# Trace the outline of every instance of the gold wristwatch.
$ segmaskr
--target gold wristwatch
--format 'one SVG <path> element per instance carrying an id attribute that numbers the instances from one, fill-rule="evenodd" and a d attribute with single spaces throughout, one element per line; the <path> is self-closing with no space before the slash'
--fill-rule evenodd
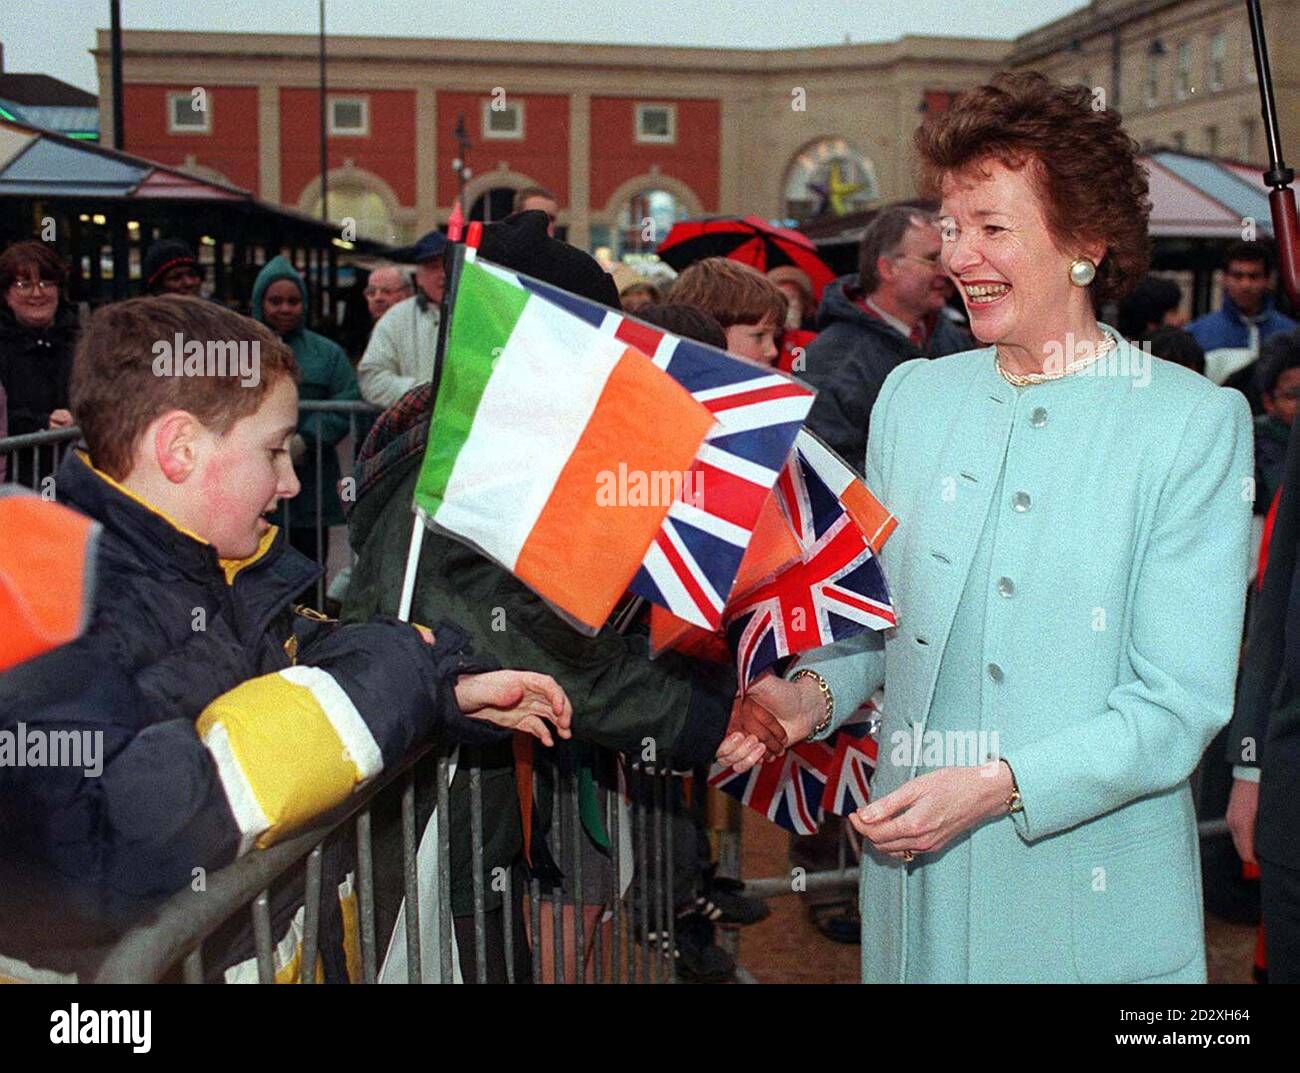
<path id="1" fill-rule="evenodd" d="M 1017 783 L 1015 773 L 1010 764 L 1003 760 L 1002 762 L 1007 764 L 1008 770 L 1011 774 L 1013 783 L 1011 791 L 1004 803 L 1005 813 L 1011 814 L 1023 811 L 1023 803 L 1020 790 Z"/>
<path id="2" fill-rule="evenodd" d="M 790 677 L 789 681 L 794 682 L 804 678 L 811 678 L 815 680 L 822 695 L 825 707 L 824 717 L 812 728 L 807 740 L 816 740 L 828 730 L 831 724 L 834 711 L 834 698 L 827 682 L 819 673 L 810 668 L 802 668 L 795 671 Z"/>

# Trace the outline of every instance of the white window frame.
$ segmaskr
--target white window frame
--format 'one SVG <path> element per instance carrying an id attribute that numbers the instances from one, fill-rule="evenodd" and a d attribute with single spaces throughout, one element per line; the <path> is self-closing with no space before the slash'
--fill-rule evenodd
<path id="1" fill-rule="evenodd" d="M 327 94 L 327 112 L 329 136 L 334 137 L 367 137 L 370 133 L 369 101 L 367 96 L 350 94 Z M 359 104 L 361 109 L 361 128 L 341 127 L 336 125 L 335 106 L 340 103 Z"/>
<path id="2" fill-rule="evenodd" d="M 1226 83 L 1227 61 L 1227 40 L 1226 33 L 1220 30 L 1210 37 L 1207 53 L 1207 78 L 1208 88 L 1212 91 L 1217 91 L 1223 89 Z M 1216 57 L 1216 47 L 1219 52 Z"/>
<path id="3" fill-rule="evenodd" d="M 199 113 L 203 118 L 202 126 L 177 124 L 174 102 L 178 100 L 193 101 L 193 91 L 169 91 L 166 95 L 167 130 L 169 134 L 211 134 L 212 128 L 213 95 L 210 91 L 205 93 L 207 108 Z"/>
<path id="4" fill-rule="evenodd" d="M 671 103 L 640 102 L 635 105 L 634 114 L 634 141 L 639 144 L 676 144 L 676 105 Z M 668 117 L 668 131 L 667 135 L 649 134 L 643 131 L 642 116 L 651 109 L 665 111 Z"/>
<path id="5" fill-rule="evenodd" d="M 1175 66 L 1174 95 L 1176 100 L 1184 100 L 1193 96 L 1192 68 L 1192 54 L 1191 41 L 1187 40 L 1179 43 L 1176 47 L 1175 54 Z"/>
<path id="6" fill-rule="evenodd" d="M 505 101 L 506 108 L 499 111 L 514 111 L 518 117 L 517 128 L 512 131 L 493 130 L 490 125 L 490 117 L 493 112 L 492 106 L 493 100 L 489 98 L 482 101 L 482 115 L 481 128 L 483 138 L 489 140 L 523 140 L 525 136 L 525 101 L 518 99 L 509 99 Z"/>

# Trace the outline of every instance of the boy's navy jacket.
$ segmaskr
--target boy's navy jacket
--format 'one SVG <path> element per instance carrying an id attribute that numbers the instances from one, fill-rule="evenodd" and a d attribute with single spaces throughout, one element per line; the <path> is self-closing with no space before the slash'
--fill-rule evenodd
<path id="1" fill-rule="evenodd" d="M 91 465 L 82 451 L 72 451 L 57 473 L 58 498 L 103 524 L 90 625 L 79 640 L 14 668 L 0 678 L 0 735 L 29 742 L 56 730 L 102 735 L 97 775 L 76 766 L 0 765 L 0 954 L 32 962 L 32 950 L 80 948 L 107 941 L 154 901 L 192 883 L 197 869 L 218 870 L 255 845 L 265 845 L 336 804 L 433 733 L 474 745 L 500 740 L 509 732 L 462 715 L 451 692 L 457 675 L 489 668 L 466 661 L 466 634 L 448 622 L 435 626 L 436 642 L 428 646 L 413 627 L 388 619 L 345 626 L 296 613 L 291 603 L 319 570 L 272 529 L 248 561 L 221 561 L 212 546 L 183 531 Z"/>

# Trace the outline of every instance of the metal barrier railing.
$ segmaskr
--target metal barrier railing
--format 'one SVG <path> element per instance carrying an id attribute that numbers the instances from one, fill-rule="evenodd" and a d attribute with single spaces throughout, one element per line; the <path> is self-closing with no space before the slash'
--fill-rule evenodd
<path id="1" fill-rule="evenodd" d="M 270 910 L 276 888 L 302 879 L 304 889 L 298 979 L 313 983 L 319 966 L 325 849 L 350 835 L 356 890 L 360 981 L 375 983 L 381 974 L 379 921 L 376 914 L 374 805 L 384 793 L 400 794 L 400 887 L 405 906 L 404 978 L 452 980 L 458 960 L 471 962 L 474 982 L 516 981 L 523 962 L 517 943 L 527 946 L 527 973 L 532 982 L 670 982 L 676 979 L 674 823 L 685 806 L 669 764 L 659 772 L 646 771 L 596 750 L 611 771 L 617 764 L 624 785 L 605 787 L 602 817 L 610 846 L 597 883 L 583 871 L 594 860 L 584 830 L 575 771 L 556 768 L 552 801 L 553 857 L 566 885 L 543 890 L 541 878 L 508 868 L 499 876 L 486 873 L 485 837 L 501 817 L 484 815 L 482 766 L 468 753 L 456 773 L 468 786 L 468 816 L 451 812 L 451 759 L 430 742 L 374 783 L 305 830 L 268 849 L 253 852 L 207 879 L 205 891 L 179 891 L 114 945 L 93 973 L 96 982 L 161 980 L 178 969 L 186 983 L 215 978 L 205 967 L 204 944 L 241 912 L 249 913 L 258 982 L 274 981 L 277 942 Z M 8 477 L 46 495 L 54 492 L 48 480 L 80 431 L 74 427 L 0 439 L 0 458 Z M 788 874 L 746 880 L 746 895 L 765 898 L 798 893 L 857 889 L 861 847 L 845 826 L 836 869 L 803 873 L 797 886 Z M 312 415 L 318 441 L 328 415 L 347 415 L 347 431 L 330 446 L 357 449 L 377 408 L 361 401 L 302 401 L 299 409 Z M 316 450 L 307 475 L 315 493 L 310 524 L 294 526 L 286 503 L 284 526 L 313 535 L 308 551 L 323 566 L 330 564 L 323 506 L 327 452 Z M 431 769 L 439 823 L 434 864 L 437 881 L 430 900 L 422 867 L 417 784 Z M 453 877 L 450 844 L 454 824 L 469 827 L 472 914 L 462 921 L 453 913 Z M 740 877 L 740 803 L 724 797 L 724 823 L 716 830 L 718 874 Z M 1202 840 L 1227 833 L 1226 820 L 1216 818 L 1197 825 Z M 427 915 L 439 922 L 433 947 L 421 942 L 421 922 Z M 488 887 L 502 895 L 500 914 L 486 910 Z M 735 954 L 735 932 L 720 936 L 719 945 Z M 317 606 L 324 607 L 326 577 L 317 586 Z M 437 956 L 436 975 L 424 961 L 431 952 Z M 457 960 L 452 936 L 465 940 Z M 351 473 L 351 457 L 341 461 L 341 473 Z M 704 795 L 696 793 L 694 808 L 703 808 Z"/>
<path id="2" fill-rule="evenodd" d="M 501 942 L 497 947 L 485 909 L 484 820 L 480 769 L 473 761 L 459 769 L 469 786 L 473 892 L 472 941 L 468 921 L 453 920 L 450 823 L 440 823 L 437 842 L 437 886 L 433 905 L 421 897 L 421 833 L 417 828 L 417 778 L 422 767 L 435 771 L 437 815 L 464 822 L 450 810 L 449 757 L 427 744 L 388 774 L 307 829 L 266 850 L 255 851 L 207 879 L 205 891 L 179 891 L 114 945 L 94 972 L 94 982 L 152 982 L 167 978 L 179 965 L 183 982 L 211 980 L 230 965 L 211 970 L 205 963 L 204 942 L 241 911 L 250 914 L 258 983 L 274 982 L 277 975 L 271 908 L 276 887 L 306 872 L 296 982 L 313 983 L 318 976 L 323 899 L 329 888 L 323 872 L 324 850 L 352 825 L 361 962 L 358 982 L 373 983 L 381 979 L 379 952 L 390 936 L 377 933 L 374 807 L 381 794 L 400 792 L 401 871 L 405 911 L 405 981 L 454 980 L 452 933 L 462 943 L 461 960 L 473 949 L 471 981 L 485 983 L 492 976 L 517 983 L 517 913 L 526 912 L 529 972 L 532 982 L 669 982 L 675 979 L 671 933 L 671 826 L 663 806 L 668 775 L 628 770 L 633 813 L 631 825 L 619 822 L 620 795 L 606 794 L 606 830 L 632 834 L 636 867 L 632 877 L 621 875 L 625 838 L 614 832 L 607 887 L 598 904 L 589 906 L 584 895 L 582 833 L 576 780 L 571 775 L 556 781 L 554 822 L 558 869 L 571 880 L 567 893 L 559 886 L 544 891 L 537 877 L 528 882 L 527 907 L 507 870 L 500 914 Z M 420 923 L 430 910 L 437 922 L 438 975 L 426 972 Z M 589 942 L 584 934 L 584 919 L 591 908 L 600 910 Z M 496 967 L 490 964 L 489 944 L 503 952 Z M 542 927 L 547 908 L 552 927 Z"/>

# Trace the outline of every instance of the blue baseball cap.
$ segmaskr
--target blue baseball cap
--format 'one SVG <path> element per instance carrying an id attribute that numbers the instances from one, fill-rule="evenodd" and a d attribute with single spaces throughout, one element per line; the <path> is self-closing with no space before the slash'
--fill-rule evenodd
<path id="1" fill-rule="evenodd" d="M 441 258 L 448 244 L 446 237 L 443 233 L 437 230 L 432 230 L 420 238 L 410 249 L 410 260 L 416 264 Z"/>

